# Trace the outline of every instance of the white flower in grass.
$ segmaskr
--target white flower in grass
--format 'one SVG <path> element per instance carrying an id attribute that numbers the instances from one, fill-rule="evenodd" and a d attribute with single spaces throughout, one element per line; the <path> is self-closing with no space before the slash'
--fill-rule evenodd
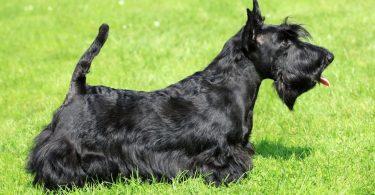
<path id="1" fill-rule="evenodd" d="M 159 26 L 160 28 L 160 21 L 154 21 L 154 26 L 158 28 Z"/>
<path id="2" fill-rule="evenodd" d="M 119 0 L 118 3 L 118 4 L 122 6 L 123 4 L 124 6 L 125 0 Z"/>

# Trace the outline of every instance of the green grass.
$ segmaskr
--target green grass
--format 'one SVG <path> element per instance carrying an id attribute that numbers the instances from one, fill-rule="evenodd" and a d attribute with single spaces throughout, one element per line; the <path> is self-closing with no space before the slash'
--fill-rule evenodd
<path id="1" fill-rule="evenodd" d="M 0 194 L 38 194 L 44 191 L 31 185 L 32 176 L 26 173 L 24 167 L 33 139 L 50 120 L 52 113 L 63 101 L 71 74 L 77 60 L 93 39 L 100 24 L 106 21 L 111 27 L 109 39 L 94 63 L 88 79 L 90 84 L 102 84 L 113 87 L 140 90 L 152 90 L 162 88 L 204 68 L 219 51 L 226 40 L 238 30 L 246 20 L 245 7 L 251 4 L 249 0 L 236 1 L 164 0 L 125 0 L 123 6 L 116 1 L 91 0 L 87 1 L 30 1 L 22 0 L 12 1 L 0 0 L 0 190 Z M 188 194 L 247 194 L 251 193 L 284 194 L 375 194 L 375 44 L 375 2 L 371 0 L 307 0 L 303 1 L 289 0 L 260 0 L 261 8 L 269 23 L 280 23 L 285 16 L 292 16 L 293 20 L 305 24 L 315 38 L 311 42 L 328 47 L 335 55 L 335 62 L 324 72 L 333 85 L 330 89 L 318 87 L 299 98 L 294 112 L 289 112 L 274 92 L 271 81 L 263 82 L 256 106 L 252 139 L 257 152 L 254 158 L 255 167 L 248 178 L 228 186 L 217 188 L 205 185 L 200 179 L 192 179 L 182 182 L 147 184 L 132 180 L 128 183 L 118 182 L 111 186 L 98 185 L 72 190 L 76 194 L 108 193 L 165 194 L 179 193 Z"/>

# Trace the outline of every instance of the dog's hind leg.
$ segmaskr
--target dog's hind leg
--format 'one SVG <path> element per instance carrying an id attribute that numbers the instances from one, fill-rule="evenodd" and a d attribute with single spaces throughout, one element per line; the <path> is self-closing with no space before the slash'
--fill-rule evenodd
<path id="1" fill-rule="evenodd" d="M 35 177 L 33 183 L 34 185 L 39 183 L 43 184 L 45 188 L 51 189 L 55 189 L 60 186 L 65 187 L 71 187 L 75 186 L 82 187 L 84 184 L 87 176 L 81 166 L 80 150 L 78 145 L 77 145 L 72 141 L 67 138 L 57 139 L 49 138 L 48 137 L 49 141 L 44 140 L 42 133 L 41 136 L 39 136 L 37 141 L 42 141 L 37 143 L 31 154 L 29 158 L 28 170 L 33 173 L 35 173 Z M 46 130 L 46 134 L 48 134 L 50 130 Z"/>
<path id="2" fill-rule="evenodd" d="M 107 38 L 108 34 L 109 26 L 106 24 L 102 24 L 99 29 L 99 32 L 95 40 L 82 56 L 78 62 L 72 76 L 70 87 L 69 91 L 65 100 L 65 102 L 70 100 L 74 95 L 83 94 L 87 93 L 86 92 L 86 75 L 89 71 L 91 64 L 91 63 L 95 56 L 99 53 Z"/>

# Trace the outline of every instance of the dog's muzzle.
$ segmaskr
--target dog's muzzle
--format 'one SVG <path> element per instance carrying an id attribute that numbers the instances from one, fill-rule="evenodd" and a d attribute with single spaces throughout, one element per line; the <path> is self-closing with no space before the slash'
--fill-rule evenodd
<path id="1" fill-rule="evenodd" d="M 332 63 L 334 59 L 334 55 L 331 52 L 327 51 L 326 50 L 326 55 L 323 61 L 324 69 L 330 64 Z M 327 87 L 331 86 L 330 85 L 330 83 L 328 79 L 323 76 L 320 76 L 320 78 L 318 82 Z"/>

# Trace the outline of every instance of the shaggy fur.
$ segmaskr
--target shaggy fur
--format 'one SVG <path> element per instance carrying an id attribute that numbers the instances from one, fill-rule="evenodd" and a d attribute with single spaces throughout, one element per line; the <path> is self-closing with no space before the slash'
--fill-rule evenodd
<path id="1" fill-rule="evenodd" d="M 109 28 L 107 24 L 102 25 L 94 42 L 79 60 L 72 77 L 69 91 L 62 106 L 56 111 L 51 122 L 37 137 L 33 148 L 29 156 L 28 170 L 35 175 L 34 184 L 41 184 L 50 189 L 54 189 L 60 186 L 81 186 L 90 181 L 111 181 L 118 177 L 130 178 L 134 173 L 144 179 L 172 179 L 183 171 L 190 177 L 197 173 L 204 175 L 207 181 L 217 184 L 232 182 L 244 176 L 252 167 L 251 159 L 254 151 L 248 140 L 251 134 L 253 109 L 259 88 L 263 79 L 274 79 L 275 88 L 281 99 L 292 110 L 297 97 L 315 86 L 323 71 L 333 60 L 333 56 L 328 50 L 299 40 L 310 35 L 302 26 L 285 22 L 280 25 L 265 25 L 256 0 L 254 0 L 253 11 L 247 10 L 248 20 L 238 33 L 228 40 L 219 54 L 203 71 L 199 71 L 183 80 L 164 89 L 149 92 L 115 89 L 103 86 L 91 86 L 86 83 L 86 77 L 93 59 L 99 52 L 106 40 Z"/>

